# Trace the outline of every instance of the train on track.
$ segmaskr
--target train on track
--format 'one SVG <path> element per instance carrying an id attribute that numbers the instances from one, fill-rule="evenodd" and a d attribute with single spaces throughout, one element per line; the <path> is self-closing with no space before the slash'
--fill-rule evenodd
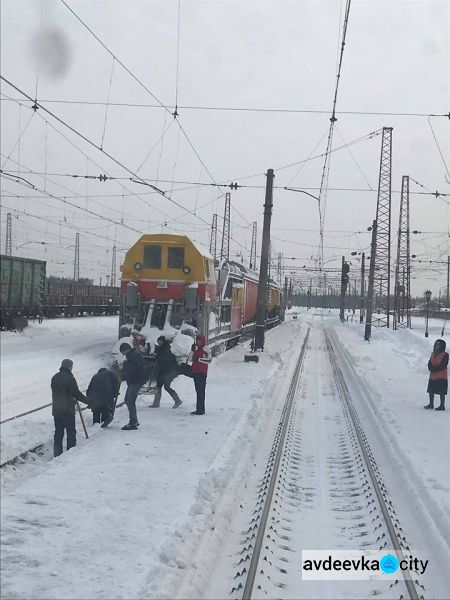
<path id="1" fill-rule="evenodd" d="M 15 329 L 26 325 L 26 320 L 41 315 L 48 318 L 63 316 L 80 316 L 84 314 L 99 315 L 110 315 L 119 313 L 119 288 L 110 286 L 95 286 L 91 280 L 85 279 L 77 281 L 65 278 L 50 277 L 46 278 L 46 262 L 33 259 L 0 255 L 1 310 L 0 314 L 2 329 Z"/>
<path id="2" fill-rule="evenodd" d="M 128 251 L 121 269 L 119 338 L 126 337 L 134 332 L 148 338 L 151 329 L 174 334 L 177 330 L 186 331 L 197 331 L 205 335 L 210 344 L 228 347 L 235 344 L 244 333 L 250 335 L 255 327 L 259 277 L 257 273 L 234 261 L 214 261 L 208 250 L 187 236 L 167 234 L 148 234 L 141 237 Z M 266 307 L 266 324 L 268 328 L 275 325 L 282 319 L 281 292 L 275 281 L 269 280 Z"/>

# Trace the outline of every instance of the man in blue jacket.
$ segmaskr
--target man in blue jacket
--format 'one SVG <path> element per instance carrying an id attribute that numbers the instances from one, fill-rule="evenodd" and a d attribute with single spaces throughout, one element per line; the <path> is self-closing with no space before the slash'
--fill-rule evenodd
<path id="1" fill-rule="evenodd" d="M 136 400 L 139 390 L 145 382 L 144 367 L 144 361 L 140 352 L 137 348 L 133 348 L 125 342 L 120 345 L 119 350 L 126 358 L 123 364 L 122 371 L 122 377 L 127 383 L 127 389 L 124 402 L 127 406 L 129 413 L 129 423 L 121 428 L 124 430 L 136 430 L 139 425 L 137 418 L 136 404 Z"/>

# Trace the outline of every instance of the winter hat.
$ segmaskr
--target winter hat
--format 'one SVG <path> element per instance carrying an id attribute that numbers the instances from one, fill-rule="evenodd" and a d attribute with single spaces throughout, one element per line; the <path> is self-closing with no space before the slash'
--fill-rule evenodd
<path id="1" fill-rule="evenodd" d="M 73 366 L 73 361 L 69 359 L 64 359 L 61 364 L 61 368 L 67 369 L 68 370 L 72 370 Z"/>
<path id="2" fill-rule="evenodd" d="M 440 347 L 441 352 L 445 351 L 446 347 L 446 342 L 442 339 L 437 339 L 435 342 L 436 345 L 437 343 L 441 346 Z"/>

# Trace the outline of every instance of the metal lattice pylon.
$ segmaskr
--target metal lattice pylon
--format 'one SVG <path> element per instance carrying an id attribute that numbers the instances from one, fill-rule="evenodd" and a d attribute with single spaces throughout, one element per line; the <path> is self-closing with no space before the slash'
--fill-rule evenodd
<path id="1" fill-rule="evenodd" d="M 390 311 L 390 254 L 391 232 L 391 201 L 392 137 L 393 127 L 383 127 L 378 192 L 376 219 L 377 223 L 375 268 L 374 277 L 374 292 L 376 300 L 376 310 L 381 314 L 372 321 L 376 326 L 389 327 Z"/>
<path id="2" fill-rule="evenodd" d="M 225 197 L 225 204 L 224 213 L 223 228 L 221 250 L 221 259 L 229 260 L 230 240 L 230 214 L 231 194 L 226 192 Z"/>
<path id="3" fill-rule="evenodd" d="M 6 229 L 5 254 L 7 256 L 11 256 L 12 254 L 12 214 L 7 212 Z"/>
<path id="4" fill-rule="evenodd" d="M 256 255 L 257 233 L 257 222 L 253 222 L 252 235 L 251 247 L 250 258 L 250 265 L 249 263 L 250 269 L 256 270 Z"/>
<path id="5" fill-rule="evenodd" d="M 75 247 L 74 262 L 74 276 L 73 278 L 75 282 L 79 281 L 80 261 L 80 234 L 76 233 Z"/>
<path id="6" fill-rule="evenodd" d="M 114 287 L 116 286 L 116 277 L 117 279 L 116 272 L 116 245 L 113 246 L 112 255 L 111 275 L 110 282 L 111 286 Z"/>
<path id="7" fill-rule="evenodd" d="M 217 214 L 213 214 L 213 218 L 211 227 L 209 251 L 214 260 L 214 264 L 216 262 L 217 256 Z"/>
<path id="8" fill-rule="evenodd" d="M 278 253 L 277 262 L 277 282 L 281 290 L 282 276 L 282 253 L 280 252 Z"/>
<path id="9" fill-rule="evenodd" d="M 411 328 L 410 297 L 410 277 L 411 273 L 410 252 L 410 236 L 409 213 L 409 176 L 402 176 L 402 182 L 399 221 L 397 252 L 397 257 L 395 275 L 394 304 L 394 311 L 393 328 L 404 327 Z"/>

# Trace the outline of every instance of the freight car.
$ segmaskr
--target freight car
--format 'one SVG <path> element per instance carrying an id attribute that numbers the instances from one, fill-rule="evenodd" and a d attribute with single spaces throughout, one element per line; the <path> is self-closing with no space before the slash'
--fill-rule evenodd
<path id="1" fill-rule="evenodd" d="M 21 329 L 27 325 L 27 319 L 36 317 L 40 315 L 49 318 L 61 316 L 80 316 L 84 314 L 99 315 L 111 315 L 119 313 L 119 288 L 111 286 L 95 286 L 91 280 L 85 279 L 76 282 L 72 279 L 53 277 L 46 278 L 46 262 L 32 259 L 0 255 L 0 264 L 1 298 L 0 324 L 2 329 Z"/>
<path id="2" fill-rule="evenodd" d="M 49 277 L 45 283 L 43 299 L 42 305 L 43 313 L 48 318 L 60 316 L 81 316 L 85 314 L 96 315 L 109 315 L 118 314 L 119 310 L 119 288 L 110 286 L 95 286 L 91 280 L 85 279 L 77 281 L 71 280 L 73 279 Z"/>
<path id="3" fill-rule="evenodd" d="M 186 236 L 166 234 L 143 235 L 129 250 L 121 267 L 122 275 L 120 293 L 120 320 L 119 337 L 126 337 L 132 332 L 139 332 L 145 337 L 151 336 L 151 329 L 163 330 L 169 336 L 179 329 L 188 331 L 194 328 L 207 337 L 209 343 L 223 341 L 226 345 L 236 340 L 244 329 L 254 327 L 259 279 L 258 274 L 233 261 L 225 261 L 216 266 L 208 250 Z M 274 281 L 270 281 L 268 288 L 267 315 L 274 323 L 279 321 L 280 292 Z"/>
<path id="4" fill-rule="evenodd" d="M 27 323 L 26 318 L 35 315 L 41 304 L 45 285 L 46 261 L 0 255 L 0 274 L 1 288 L 0 295 L 1 301 L 0 320 L 2 329 L 23 328 Z"/>

